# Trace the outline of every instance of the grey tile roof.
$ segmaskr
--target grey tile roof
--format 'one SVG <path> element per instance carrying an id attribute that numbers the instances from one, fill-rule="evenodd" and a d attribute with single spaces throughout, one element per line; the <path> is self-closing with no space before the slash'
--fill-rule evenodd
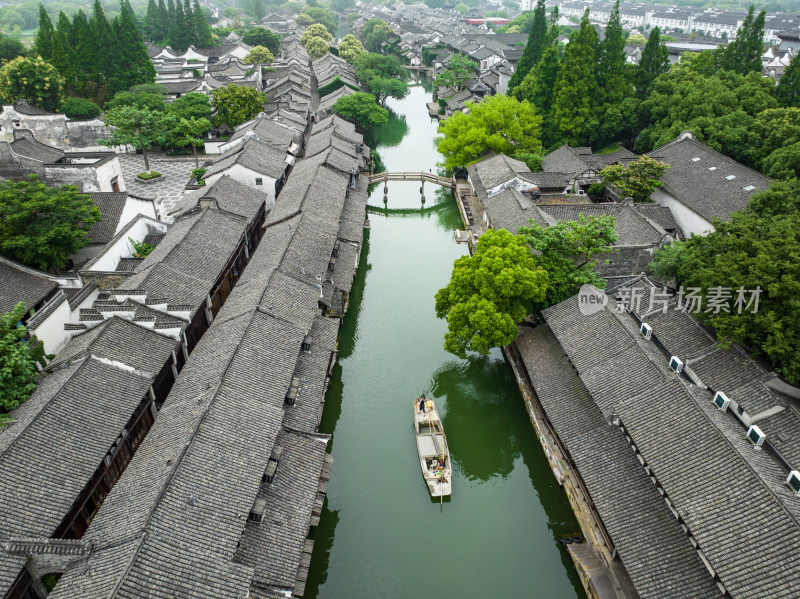
<path id="1" fill-rule="evenodd" d="M 680 229 L 675 221 L 671 211 L 668 207 L 663 206 L 653 203 L 638 203 L 634 205 L 636 211 L 654 222 L 666 231 L 679 231 Z"/>
<path id="2" fill-rule="evenodd" d="M 557 221 L 577 221 L 581 215 L 586 217 L 595 216 L 613 216 L 615 220 L 615 229 L 618 238 L 614 246 L 652 246 L 658 244 L 665 232 L 659 230 L 643 217 L 631 206 L 619 204 L 542 204 L 540 209 Z"/>
<path id="3" fill-rule="evenodd" d="M 104 244 L 111 240 L 114 236 L 127 200 L 128 195 L 127 192 L 90 192 L 88 194 L 101 212 L 102 220 L 91 227 L 88 233 L 91 243 Z"/>
<path id="4" fill-rule="evenodd" d="M 22 301 L 30 309 L 46 299 L 58 286 L 57 282 L 43 273 L 39 274 L 33 269 L 18 264 L 10 260 L 0 257 L 0 313 L 4 314 L 10 311 L 18 302 Z"/>
<path id="5" fill-rule="evenodd" d="M 542 171 L 549 172 L 570 173 L 574 176 L 583 172 L 589 168 L 589 164 L 581 157 L 576 153 L 574 149 L 565 144 L 556 150 L 545 156 L 542 165 Z"/>
<path id="6" fill-rule="evenodd" d="M 208 165 L 205 177 L 207 178 L 217 173 L 222 172 L 237 164 L 261 174 L 268 176 L 274 179 L 278 179 L 284 176 L 288 165 L 286 161 L 286 152 L 270 145 L 251 138 L 239 146 L 229 151 Z"/>
<path id="7" fill-rule="evenodd" d="M 121 361 L 137 370 L 156 375 L 170 359 L 171 354 L 178 344 L 176 340 L 117 316 L 113 316 L 101 324 L 73 338 L 48 365 L 50 369 L 60 367 L 65 363 L 90 355 L 107 359 Z"/>
<path id="8" fill-rule="evenodd" d="M 301 353 L 295 374 L 301 380 L 295 404 L 286 408 L 283 425 L 297 431 L 316 432 L 319 423 L 327 389 L 329 369 L 335 356 L 339 326 L 341 321 L 337 319 L 327 318 L 318 315 L 314 319 L 310 332 L 312 339 L 310 351 Z"/>
<path id="9" fill-rule="evenodd" d="M 767 188 L 771 181 L 761 174 L 713 150 L 704 144 L 693 138 L 678 139 L 649 153 L 651 157 L 667 163 L 671 167 L 662 175 L 663 190 L 707 220 L 718 218 L 724 221 L 729 220 L 731 212 L 745 208 L 752 194 Z M 749 190 L 744 188 L 754 186 Z"/>
<path id="10" fill-rule="evenodd" d="M 213 199 L 218 209 L 243 217 L 251 222 L 266 203 L 267 196 L 264 192 L 252 186 L 246 185 L 226 175 L 224 175 L 211 185 L 207 185 L 202 188 L 186 194 L 182 197 L 170 214 L 179 214 L 187 212 L 199 206 L 202 199 Z"/>
<path id="11" fill-rule="evenodd" d="M 27 137 L 23 137 L 15 140 L 9 144 L 13 151 L 18 154 L 46 164 L 51 164 L 64 157 L 65 153 L 61 150 L 47 146 Z"/>
<path id="12" fill-rule="evenodd" d="M 800 553 L 800 525 L 714 425 L 677 380 L 673 379 L 621 404 L 619 414 L 634 442 L 667 492 L 677 511 L 685 522 L 732 596 L 753 597 L 792 597 L 800 584 L 800 571 L 795 567 Z"/>
<path id="13" fill-rule="evenodd" d="M 202 303 L 214 283 L 233 254 L 243 236 L 247 222 L 242 217 L 211 209 L 204 210 L 179 218 L 162 241 L 139 266 L 136 273 L 126 281 L 126 287 L 146 291 L 153 298 L 166 299 L 168 303 L 190 305 L 196 308 Z"/>
<path id="14" fill-rule="evenodd" d="M 45 537 L 51 534 L 71 508 L 78 495 L 102 462 L 110 447 L 127 423 L 135 408 L 144 399 L 151 382 L 150 378 L 94 358 L 89 358 L 73 370 L 71 376 L 59 387 L 22 431 L 15 432 L 16 436 L 0 455 L 4 478 L 0 493 L 4 507 L 0 519 L 0 539 L 5 540 L 12 536 Z M 53 392 L 47 386 L 34 394 Z M 56 448 L 60 458 L 54 459 L 53 453 Z M 99 419 L 95 416 L 99 411 L 104 415 Z"/>
<path id="15" fill-rule="evenodd" d="M 482 203 L 492 225 L 496 229 L 503 228 L 515 234 L 520 226 L 529 226 L 529 220 L 532 219 L 542 226 L 548 226 L 548 223 L 535 201 L 514 189 L 509 188 L 486 199 Z"/>
<path id="16" fill-rule="evenodd" d="M 793 564 L 800 552 L 800 502 L 783 484 L 786 473 L 769 451 L 756 452 L 745 438 L 744 430 L 730 411 L 722 413 L 712 403 L 713 391 L 685 383 L 667 368 L 667 358 L 650 342 L 638 335 L 638 323 L 625 313 L 612 313 L 615 303 L 591 316 L 580 315 L 576 297 L 543 311 L 546 320 L 578 371 L 579 376 L 603 414 L 620 417 L 637 448 L 696 539 L 702 551 L 732 596 L 791 596 L 799 574 Z M 763 415 L 759 422 L 768 437 L 776 439 L 784 456 L 800 459 L 800 441 L 795 432 L 800 426 L 800 417 L 794 407 L 777 398 L 761 383 L 773 376 L 754 364 L 739 349 L 723 350 L 708 346 L 708 338 L 682 314 L 651 316 L 655 334 L 666 347 L 667 354 L 677 355 L 681 347 L 698 357 L 685 363 L 705 383 L 741 402 L 749 416 Z M 775 535 L 787 541 L 774 551 L 765 537 Z M 640 286 L 646 281 L 639 276 L 631 285 Z"/>
<path id="17" fill-rule="evenodd" d="M 510 181 L 523 172 L 529 172 L 529 169 L 524 162 L 511 158 L 503 154 L 496 154 L 484 158 L 477 162 L 475 170 L 483 185 L 487 190 L 491 189 L 503 183 Z"/>
<path id="18" fill-rule="evenodd" d="M 716 588 L 707 570 L 691 547 L 687 538 L 639 464 L 619 431 L 608 425 L 546 324 L 534 329 L 523 327 L 516 342 L 540 402 L 563 444 L 567 448 L 618 553 L 641 597 L 713 597 Z"/>
<path id="19" fill-rule="evenodd" d="M 318 497 L 319 478 L 325 461 L 326 443 L 312 436 L 283 431 L 278 436 L 276 443 L 282 447 L 282 455 L 273 483 L 263 483 L 259 496 L 266 500 L 265 517 L 262 522 L 247 522 L 236 556 L 237 561 L 255 568 L 255 583 L 262 587 L 271 586 L 287 588 L 294 587 L 303 552 L 304 541 L 309 532 L 312 512 Z"/>
<path id="20" fill-rule="evenodd" d="M 263 142 L 285 151 L 288 150 L 292 143 L 301 141 L 301 130 L 286 125 L 265 117 L 257 117 L 252 121 L 243 125 L 237 129 L 231 137 L 232 141 L 237 139 L 252 131 L 259 140 Z"/>

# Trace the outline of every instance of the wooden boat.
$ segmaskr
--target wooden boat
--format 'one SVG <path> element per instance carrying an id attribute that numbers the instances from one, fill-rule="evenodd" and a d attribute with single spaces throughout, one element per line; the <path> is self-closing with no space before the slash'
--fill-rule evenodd
<path id="1" fill-rule="evenodd" d="M 432 399 L 427 399 L 423 396 L 414 401 L 414 421 L 417 447 L 422 473 L 432 497 L 450 496 L 452 471 L 448 447 L 441 420 Z M 425 411 L 420 411 L 420 398 L 424 401 Z"/>

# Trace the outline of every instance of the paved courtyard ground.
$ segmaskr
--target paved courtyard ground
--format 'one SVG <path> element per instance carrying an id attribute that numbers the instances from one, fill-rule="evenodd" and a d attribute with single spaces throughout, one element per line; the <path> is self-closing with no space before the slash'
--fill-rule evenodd
<path id="1" fill-rule="evenodd" d="M 147 184 L 139 182 L 136 177 L 137 173 L 144 171 L 144 159 L 140 154 L 118 154 L 122 170 L 126 188 L 129 193 L 136 196 L 156 200 L 156 208 L 162 219 L 173 209 L 184 193 L 184 188 L 191 176 L 191 171 L 196 167 L 193 160 L 167 158 L 162 154 L 149 153 L 148 157 L 151 170 L 155 170 L 161 173 L 162 177 L 151 183 Z"/>

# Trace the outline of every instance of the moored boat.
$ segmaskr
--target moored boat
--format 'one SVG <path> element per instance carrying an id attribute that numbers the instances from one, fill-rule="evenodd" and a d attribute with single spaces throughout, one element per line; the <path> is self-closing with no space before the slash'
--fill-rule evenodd
<path id="1" fill-rule="evenodd" d="M 432 399 L 427 399 L 424 395 L 414 401 L 414 421 L 417 449 L 423 476 L 429 489 L 430 493 L 433 497 L 450 496 L 451 490 L 452 468 L 446 439 L 441 420 Z"/>

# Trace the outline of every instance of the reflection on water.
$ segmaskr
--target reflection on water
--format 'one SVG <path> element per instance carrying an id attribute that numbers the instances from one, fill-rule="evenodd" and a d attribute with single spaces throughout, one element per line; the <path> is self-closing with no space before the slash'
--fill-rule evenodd
<path id="1" fill-rule="evenodd" d="M 471 480 L 486 481 L 497 476 L 505 478 L 513 469 L 515 460 L 520 454 L 518 438 L 509 413 L 509 402 L 517 402 L 518 398 L 509 395 L 508 390 L 513 387 L 513 381 L 505 362 L 484 356 L 469 358 L 465 361 L 455 360 L 445 363 L 433 376 L 432 394 L 436 397 L 443 396 L 446 400 L 447 411 L 443 416 L 443 423 L 454 458 L 454 464 L 458 471 Z"/>

